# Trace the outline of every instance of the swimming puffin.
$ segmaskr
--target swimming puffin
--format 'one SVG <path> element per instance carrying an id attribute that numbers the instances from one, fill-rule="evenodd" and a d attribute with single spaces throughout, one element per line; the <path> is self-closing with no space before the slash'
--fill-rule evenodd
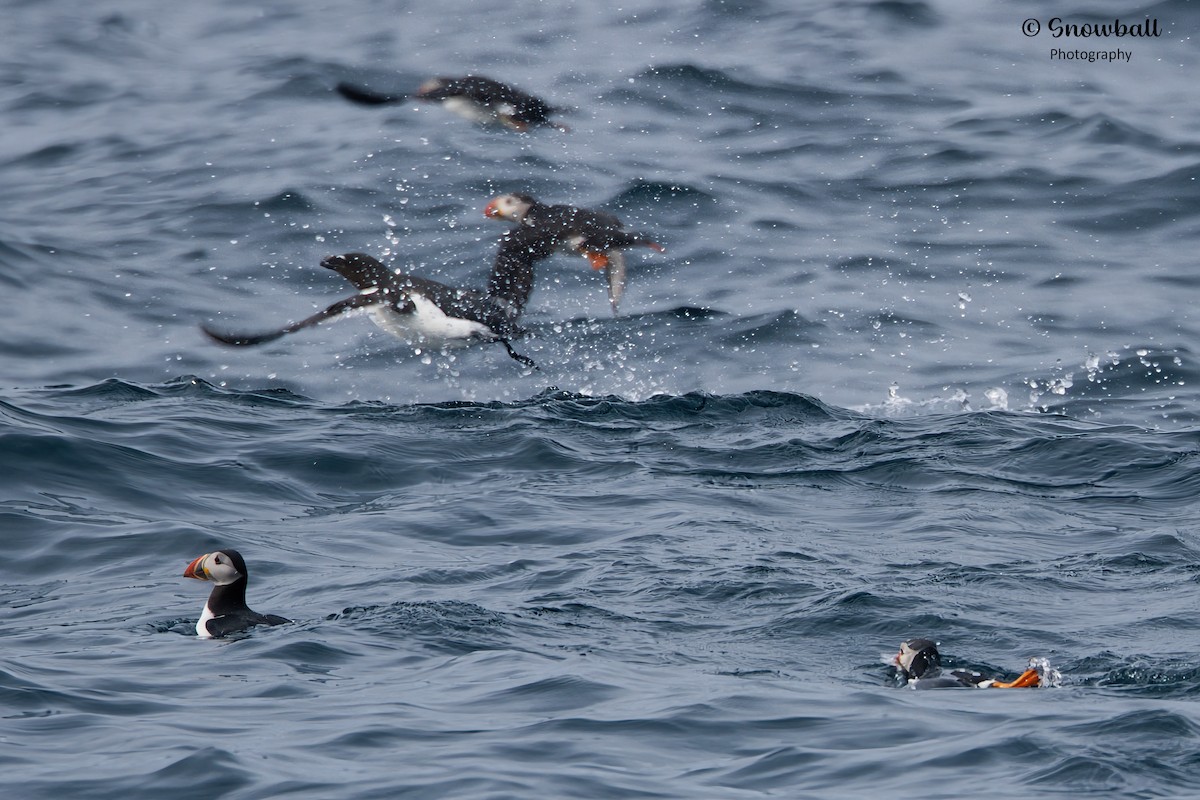
<path id="1" fill-rule="evenodd" d="M 922 638 L 914 638 L 901 643 L 899 651 L 891 662 L 912 689 L 957 688 L 1034 688 L 1040 686 L 1040 676 L 1038 670 L 1031 667 L 1011 682 L 1002 682 L 971 670 L 942 670 L 940 654 L 934 641 Z"/>
<path id="2" fill-rule="evenodd" d="M 292 621 L 277 615 L 265 615 L 253 611 L 247 606 L 245 597 L 248 580 L 248 572 L 244 559 L 237 550 L 225 549 L 203 555 L 193 560 L 184 571 L 184 577 L 211 581 L 215 584 L 196 626 L 197 635 L 202 638 L 219 638 L 259 625 L 279 625 Z"/>
<path id="3" fill-rule="evenodd" d="M 435 77 L 421 84 L 416 93 L 411 95 L 381 94 L 344 82 L 339 83 L 335 88 L 345 98 L 364 105 L 378 105 L 402 102 L 411 99 L 442 104 L 447 109 L 476 123 L 501 125 L 515 131 L 524 132 L 534 126 L 547 126 L 566 131 L 567 127 L 555 122 L 549 117 L 559 111 L 542 99 L 490 78 L 469 75 L 460 77 Z"/>
<path id="4" fill-rule="evenodd" d="M 661 245 L 645 236 L 625 231 L 622 222 L 610 213 L 564 205 L 547 205 L 526 194 L 510 193 L 495 197 L 485 206 L 484 213 L 489 218 L 513 221 L 539 232 L 553 242 L 555 247 L 582 254 L 596 270 L 606 269 L 610 304 L 615 315 L 624 292 L 626 279 L 626 265 L 621 248 L 633 246 L 645 246 L 660 252 L 665 252 Z"/>
<path id="5" fill-rule="evenodd" d="M 201 324 L 202 331 L 213 340 L 231 346 L 252 346 L 272 341 L 283 336 L 353 312 L 365 311 L 381 329 L 414 345 L 442 349 L 480 342 L 499 342 L 511 357 L 520 363 L 536 370 L 535 362 L 514 350 L 509 340 L 525 334 L 517 322 L 533 290 L 533 265 L 553 252 L 553 244 L 532 233 L 518 230 L 502 237 L 485 292 L 455 287 L 390 269 L 368 254 L 358 253 L 330 256 L 321 261 L 321 266 L 338 272 L 358 289 L 357 293 L 334 303 L 318 313 L 275 330 L 261 333 L 225 333 Z"/>

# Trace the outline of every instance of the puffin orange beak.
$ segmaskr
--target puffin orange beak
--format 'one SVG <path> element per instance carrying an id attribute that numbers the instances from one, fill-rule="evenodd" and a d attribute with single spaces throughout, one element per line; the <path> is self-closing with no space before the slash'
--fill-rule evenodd
<path id="1" fill-rule="evenodd" d="M 606 268 L 609 264 L 609 258 L 605 253 L 597 251 L 585 251 L 584 255 L 588 260 L 594 270 L 601 270 Z"/>
<path id="2" fill-rule="evenodd" d="M 501 214 L 497 202 L 494 200 L 487 204 L 483 212 L 485 217 L 492 218 L 501 218 Z"/>
<path id="3" fill-rule="evenodd" d="M 208 580 L 209 578 L 205 569 L 204 564 L 209 554 L 205 554 L 195 559 L 188 565 L 183 574 L 184 577 L 202 580 Z"/>

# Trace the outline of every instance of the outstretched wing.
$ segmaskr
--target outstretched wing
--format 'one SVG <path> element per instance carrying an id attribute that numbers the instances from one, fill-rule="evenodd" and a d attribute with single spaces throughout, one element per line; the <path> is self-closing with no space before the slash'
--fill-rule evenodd
<path id="1" fill-rule="evenodd" d="M 334 303 L 318 313 L 274 331 L 259 333 L 244 334 L 219 332 L 205 325 L 200 326 L 202 331 L 212 339 L 222 344 L 238 347 L 260 345 L 277 339 L 289 334 L 379 302 L 379 298 L 370 294 L 357 294 Z"/>

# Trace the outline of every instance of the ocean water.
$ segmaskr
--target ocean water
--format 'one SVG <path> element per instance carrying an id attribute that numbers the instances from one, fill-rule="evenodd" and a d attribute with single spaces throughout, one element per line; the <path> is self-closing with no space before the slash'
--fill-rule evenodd
<path id="1" fill-rule="evenodd" d="M 757 1 L 486 6 L 462 2 L 105 3 L 13 0 L 0 62 L 0 288 L 0 785 L 9 798 L 784 797 L 1186 797 L 1200 795 L 1200 662 L 1196 659 L 1200 453 L 1196 301 L 1200 293 L 1200 153 L 1195 4 Z M 220 348 L 198 326 L 265 331 L 306 315 L 353 291 L 320 258 L 356 250 L 445 283 L 481 286 L 503 228 L 480 213 L 491 196 L 510 191 L 611 211 L 667 247 L 629 252 L 630 281 L 620 317 L 611 314 L 600 276 L 566 254 L 541 263 L 518 349 L 540 365 L 526 370 L 496 346 L 417 352 L 357 317 L 303 331 L 255 349 Z M 339 80 L 399 93 L 434 75 L 489 74 L 552 100 L 570 129 L 517 134 L 477 127 L 434 106 L 354 107 L 332 91 Z M 251 606 L 295 621 L 216 642 L 193 635 L 208 586 L 181 577 L 190 559 L 223 546 L 239 549 L 249 562 Z M 912 636 L 936 638 L 948 663 L 1012 677 L 1038 656 L 1062 672 L 1061 685 L 1033 690 L 910 692 L 885 661 Z M 1080 23 L 1158 19 L 1161 37 L 1053 40 L 1051 17 Z M 1052 58 L 1052 48 L 1128 52 L 1120 61 Z"/>

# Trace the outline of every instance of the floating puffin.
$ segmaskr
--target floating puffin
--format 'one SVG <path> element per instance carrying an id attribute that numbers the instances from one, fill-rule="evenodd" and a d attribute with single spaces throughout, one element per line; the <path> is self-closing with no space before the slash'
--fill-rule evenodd
<path id="1" fill-rule="evenodd" d="M 219 638 L 259 625 L 278 625 L 290 622 L 287 618 L 276 615 L 265 615 L 252 611 L 247 605 L 245 596 L 248 580 L 248 572 L 244 559 L 237 550 L 224 549 L 203 555 L 193 560 L 184 571 L 184 577 L 210 581 L 215 584 L 196 626 L 197 635 L 203 638 Z"/>
<path id="2" fill-rule="evenodd" d="M 916 638 L 902 642 L 899 651 L 892 659 L 892 664 L 912 689 L 957 688 L 1036 688 L 1042 683 L 1039 669 L 1032 666 L 1011 682 L 1003 682 L 971 670 L 942 670 L 940 654 L 934 641 L 922 638 Z M 1042 659 L 1034 659 L 1031 664 Z"/>
<path id="3" fill-rule="evenodd" d="M 499 342 L 513 359 L 530 368 L 537 368 L 532 360 L 514 350 L 509 340 L 525 334 L 517 322 L 532 292 L 535 263 L 553 252 L 553 244 L 529 231 L 515 230 L 502 238 L 485 291 L 451 287 L 435 281 L 394 271 L 369 255 L 356 253 L 326 257 L 320 265 L 344 276 L 359 292 L 336 302 L 316 314 L 275 330 L 259 333 L 226 333 L 201 325 L 203 332 L 219 343 L 234 346 L 258 345 L 353 312 L 367 312 L 381 329 L 411 344 L 438 349 L 463 346 L 476 342 Z"/>
<path id="4" fill-rule="evenodd" d="M 485 206 L 484 213 L 486 217 L 517 222 L 521 228 L 532 229 L 552 243 L 554 248 L 582 254 L 596 270 L 606 270 L 610 304 L 615 315 L 624 292 L 626 280 L 626 263 L 621 248 L 636 246 L 645 246 L 659 252 L 665 252 L 661 245 L 645 236 L 623 230 L 623 222 L 610 213 L 564 205 L 547 205 L 529 195 L 512 193 L 495 197 Z"/>
<path id="5" fill-rule="evenodd" d="M 343 97 L 363 105 L 378 105 L 404 102 L 411 99 L 442 104 L 447 109 L 476 123 L 501 125 L 515 131 L 524 132 L 532 127 L 547 126 L 566 131 L 566 127 L 550 119 L 551 115 L 559 111 L 542 99 L 490 78 L 469 75 L 460 77 L 435 77 L 422 84 L 415 94 L 394 95 L 378 93 L 341 81 L 335 88 Z"/>

